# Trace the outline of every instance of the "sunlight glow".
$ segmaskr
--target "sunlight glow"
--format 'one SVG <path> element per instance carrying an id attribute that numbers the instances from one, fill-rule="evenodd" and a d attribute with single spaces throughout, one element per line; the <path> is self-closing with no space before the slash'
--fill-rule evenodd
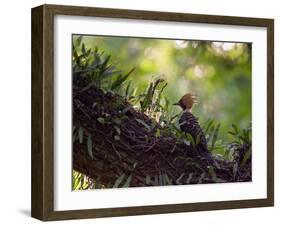
<path id="1" fill-rule="evenodd" d="M 189 43 L 188 41 L 184 40 L 175 40 L 174 43 L 175 41 L 175 45 L 177 49 L 183 49 L 187 47 L 188 47 Z"/>

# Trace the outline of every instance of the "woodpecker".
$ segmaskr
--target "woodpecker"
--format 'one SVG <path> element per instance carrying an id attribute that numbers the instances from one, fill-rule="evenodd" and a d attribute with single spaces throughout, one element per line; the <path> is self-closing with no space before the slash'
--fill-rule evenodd
<path id="1" fill-rule="evenodd" d="M 198 103 L 198 99 L 195 95 L 191 93 L 186 93 L 177 103 L 173 104 L 179 106 L 182 108 L 183 112 L 179 120 L 180 128 L 183 132 L 188 133 L 192 136 L 195 141 L 199 139 L 199 141 L 196 146 L 198 151 L 201 156 L 205 158 L 208 163 L 208 165 L 212 166 L 214 162 L 209 151 L 208 150 L 207 143 L 205 135 L 196 118 L 191 112 L 193 105 Z"/>

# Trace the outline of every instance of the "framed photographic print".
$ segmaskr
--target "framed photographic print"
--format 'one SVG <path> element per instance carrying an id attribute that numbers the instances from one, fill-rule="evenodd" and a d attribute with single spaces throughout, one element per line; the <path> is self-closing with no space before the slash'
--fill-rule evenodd
<path id="1" fill-rule="evenodd" d="M 114 9 L 51 5 L 43 5 L 32 9 L 32 216 L 42 220 L 58 220 L 210 210 L 274 206 L 274 67 L 274 23 L 272 19 L 250 18 Z"/>

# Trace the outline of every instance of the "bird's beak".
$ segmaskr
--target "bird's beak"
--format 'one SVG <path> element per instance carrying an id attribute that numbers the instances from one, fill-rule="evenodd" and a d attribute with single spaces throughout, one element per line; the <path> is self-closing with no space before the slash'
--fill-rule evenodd
<path id="1" fill-rule="evenodd" d="M 175 106 L 179 106 L 181 105 L 177 102 L 177 103 L 172 104 Z"/>

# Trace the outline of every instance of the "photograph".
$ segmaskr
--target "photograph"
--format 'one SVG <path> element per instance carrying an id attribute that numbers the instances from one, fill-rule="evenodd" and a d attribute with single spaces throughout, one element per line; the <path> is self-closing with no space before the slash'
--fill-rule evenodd
<path id="1" fill-rule="evenodd" d="M 157 186 L 210 184 L 215 183 L 239 183 L 252 181 L 252 140 L 251 133 L 252 107 L 252 43 L 217 40 L 193 40 L 188 38 L 181 40 L 157 38 L 106 36 L 87 34 L 72 34 L 72 76 L 72 102 L 72 173 L 72 191 L 100 189 Z"/>
<path id="2" fill-rule="evenodd" d="M 270 18 L 175 12 L 45 4 L 32 8 L 31 29 L 31 88 L 32 137 L 31 158 L 31 217 L 46 221 L 175 213 L 265 207 L 274 207 L 274 19 Z"/>

